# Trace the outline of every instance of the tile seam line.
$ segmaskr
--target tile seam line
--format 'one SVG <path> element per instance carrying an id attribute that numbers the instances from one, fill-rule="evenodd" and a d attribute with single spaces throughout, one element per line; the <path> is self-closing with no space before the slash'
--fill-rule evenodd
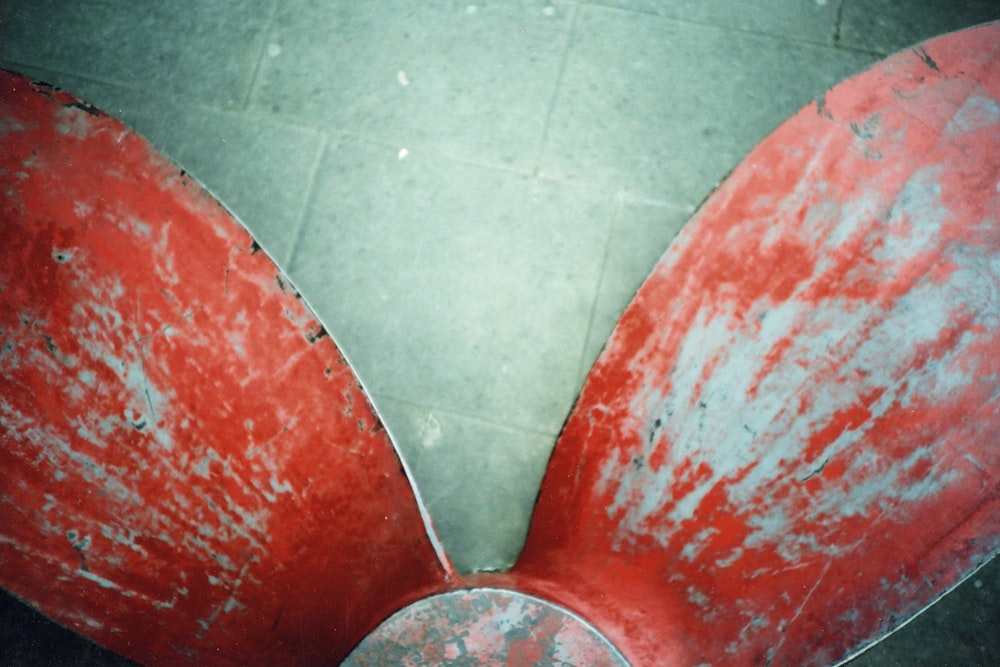
<path id="1" fill-rule="evenodd" d="M 479 168 L 494 170 L 499 172 L 517 175 L 526 178 L 533 177 L 533 172 L 529 169 L 521 169 L 513 167 L 509 167 L 481 161 L 447 152 L 438 151 L 428 145 L 420 144 L 412 145 L 412 149 L 404 145 L 407 142 L 394 142 L 388 139 L 377 138 L 361 133 L 355 132 L 349 129 L 338 128 L 335 134 L 346 139 L 361 142 L 396 152 L 405 147 L 408 154 L 423 154 L 440 159 L 444 159 Z M 304 129 L 318 130 L 316 126 L 304 126 Z"/>
<path id="2" fill-rule="evenodd" d="M 552 117 L 555 111 L 556 103 L 559 98 L 569 58 L 569 54 L 575 39 L 580 12 L 578 5 L 573 4 L 566 39 L 562 52 L 552 92 L 549 98 L 545 116 L 543 120 L 541 135 L 533 162 L 532 176 L 536 178 L 540 176 L 542 158 L 546 151 Z"/>
<path id="3" fill-rule="evenodd" d="M 507 431 L 514 431 L 530 435 L 549 437 L 554 437 L 558 434 L 559 430 L 544 430 L 534 429 L 517 424 L 503 423 L 452 409 L 436 407 L 428 404 L 420 403 L 398 397 L 388 393 L 372 391 L 367 393 L 374 404 L 380 399 L 402 404 L 408 407 L 458 418 L 464 420 L 495 427 Z M 384 410 L 378 410 L 380 417 Z"/>
<path id="4" fill-rule="evenodd" d="M 669 199 L 662 199 L 595 181 L 575 180 L 541 170 L 535 173 L 478 161 L 454 154 L 417 146 L 410 154 L 419 155 L 426 155 L 434 158 L 451 161 L 460 164 L 534 180 L 585 189 L 600 197 L 605 197 L 612 200 L 620 198 L 628 203 L 674 209 L 686 212 L 690 215 L 694 213 L 693 205 Z M 337 137 L 347 140 L 360 142 L 391 151 L 398 151 L 398 144 L 381 139 L 373 138 L 349 130 L 337 129 L 332 133 Z M 268 121 L 305 131 L 325 133 L 316 126 L 298 124 L 290 121 L 275 121 Z"/>
<path id="5" fill-rule="evenodd" d="M 325 132 L 318 131 L 320 137 L 310 170 L 304 194 L 298 208 L 292 233 L 292 237 L 287 257 L 287 268 L 286 275 L 291 277 L 299 250 L 306 225 L 306 219 L 315 195 L 318 173 L 324 157 L 336 142 Z M 292 277 L 293 283 L 297 281 Z"/>
<path id="6" fill-rule="evenodd" d="M 593 332 L 598 303 L 605 280 L 613 230 L 619 221 L 624 203 L 620 196 L 614 199 L 614 213 L 611 220 L 606 226 L 604 248 L 598 278 L 594 290 L 587 322 L 586 330 L 578 356 L 576 379 L 576 392 L 573 405 L 570 411 L 571 413 L 586 381 L 590 370 L 596 363 L 596 359 L 586 368 L 587 358 Z M 605 340 L 598 351 L 598 358 L 609 341 Z"/>
<path id="7" fill-rule="evenodd" d="M 47 79 L 48 75 L 73 77 L 86 83 L 99 85 L 127 92 L 136 92 L 147 94 L 152 102 L 159 103 L 165 100 L 141 86 L 131 86 L 116 80 L 63 69 L 56 69 L 23 61 L 0 59 L 0 68 L 20 74 L 32 80 L 55 86 L 90 103 L 95 101 L 80 91 L 65 87 Z M 321 126 L 296 121 L 296 116 L 271 114 L 251 107 L 245 109 L 223 108 L 215 104 L 199 100 L 184 102 L 186 108 L 215 113 L 225 116 L 241 117 L 271 125 L 280 126 L 302 132 L 325 134 Z M 101 111 L 124 123 L 128 128 L 148 140 L 148 134 L 136 131 L 132 124 L 123 120 L 120 113 L 123 109 L 115 109 L 102 105 L 97 105 Z M 45 73 L 40 77 L 26 72 L 23 68 L 31 68 Z"/>
<path id="8" fill-rule="evenodd" d="M 746 35 L 756 36 L 783 43 L 788 43 L 827 48 L 838 48 L 834 43 L 800 39 L 790 36 L 771 33 L 758 30 L 720 24 L 707 21 L 699 21 L 675 17 L 650 11 L 637 10 L 586 2 L 579 2 L 576 7 L 584 7 L 592 10 L 643 17 L 652 17 L 662 20 L 687 25 L 726 31 L 737 32 Z"/>
<path id="9" fill-rule="evenodd" d="M 250 105 L 250 101 L 255 91 L 273 30 L 274 26 L 274 20 L 277 13 L 277 4 L 278 0 L 271 0 L 271 5 L 261 33 L 262 37 L 260 47 L 252 73 L 239 107 L 240 111 L 247 111 Z"/>
<path id="10" fill-rule="evenodd" d="M 136 90 L 143 91 L 142 87 L 129 86 L 121 82 L 88 74 L 82 74 L 68 69 L 56 68 L 24 61 L 0 59 L 0 67 L 23 75 L 34 81 L 38 81 L 58 87 L 62 90 L 78 96 L 78 92 L 60 87 L 51 81 L 45 81 L 16 68 L 24 67 L 36 69 L 56 76 L 66 76 L 81 79 L 87 82 L 127 90 Z"/>

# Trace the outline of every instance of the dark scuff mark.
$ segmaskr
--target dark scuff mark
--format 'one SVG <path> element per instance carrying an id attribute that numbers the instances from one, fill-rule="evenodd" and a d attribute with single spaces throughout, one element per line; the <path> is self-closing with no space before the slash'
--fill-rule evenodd
<path id="1" fill-rule="evenodd" d="M 817 98 L 816 101 L 817 114 L 829 120 L 833 120 L 833 115 L 830 111 L 826 103 L 825 94 L 824 94 Z"/>
<path id="2" fill-rule="evenodd" d="M 854 122 L 850 122 L 850 128 L 853 134 L 859 138 L 865 140 L 873 139 L 874 135 L 867 123 L 863 127 Z"/>
<path id="3" fill-rule="evenodd" d="M 61 353 L 53 338 L 46 334 L 42 334 L 42 338 L 49 353 L 58 361 L 65 366 L 71 365 L 72 359 Z"/>
<path id="4" fill-rule="evenodd" d="M 932 58 L 923 46 L 913 49 L 914 53 L 931 69 L 936 72 L 941 72 L 936 62 Z"/>
<path id="5" fill-rule="evenodd" d="M 94 117 L 99 117 L 101 114 L 101 112 L 91 104 L 80 102 L 77 102 L 66 105 L 67 106 L 77 108 Z"/>
<path id="6" fill-rule="evenodd" d="M 250 247 L 250 254 L 252 255 L 258 253 L 262 249 L 260 245 L 256 240 L 252 240 Z"/>
<path id="7" fill-rule="evenodd" d="M 287 279 L 281 273 L 277 273 L 275 277 L 277 284 L 283 293 L 289 293 L 290 289 L 293 295 L 297 300 L 301 301 L 302 299 L 301 293 L 293 288 Z"/>
<path id="8" fill-rule="evenodd" d="M 272 621 L 271 630 L 272 632 L 276 630 L 279 624 L 283 611 L 283 607 L 279 607 L 279 608 L 273 622 Z"/>
<path id="9" fill-rule="evenodd" d="M 144 359 L 142 353 L 139 356 L 139 364 L 142 377 L 143 387 L 143 391 L 150 413 L 153 415 L 154 423 L 157 418 L 156 412 L 150 393 L 150 386 L 148 376 L 145 370 Z M 138 431 L 145 426 L 145 420 L 143 420 L 142 425 L 136 427 Z"/>
<path id="10" fill-rule="evenodd" d="M 94 117 L 100 117 L 103 113 L 92 105 L 82 101 L 58 87 L 43 81 L 37 80 L 33 80 L 30 84 L 35 92 L 42 94 L 60 105 L 67 108 L 76 108 Z"/>
<path id="11" fill-rule="evenodd" d="M 799 479 L 799 482 L 803 482 L 807 481 L 813 477 L 821 474 L 824 469 L 829 462 L 830 457 L 825 458 L 820 465 L 807 475 L 804 477 Z"/>
<path id="12" fill-rule="evenodd" d="M 74 529 L 71 529 L 66 532 L 65 537 L 70 543 L 72 547 L 78 555 L 80 559 L 80 570 L 84 572 L 90 572 L 87 565 L 85 552 L 89 547 L 91 543 L 91 539 L 89 535 L 85 535 L 81 537 L 78 531 Z"/>
<path id="13" fill-rule="evenodd" d="M 319 340 L 329 335 L 324 326 L 319 326 L 317 330 L 309 331 L 305 334 L 307 341 L 311 344 L 315 343 Z"/>

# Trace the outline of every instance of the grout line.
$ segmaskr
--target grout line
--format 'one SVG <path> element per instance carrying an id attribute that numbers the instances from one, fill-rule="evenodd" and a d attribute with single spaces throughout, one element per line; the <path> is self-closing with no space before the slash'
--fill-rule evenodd
<path id="1" fill-rule="evenodd" d="M 403 399 L 386 393 L 378 392 L 371 392 L 367 395 L 376 405 L 379 399 L 388 400 L 408 407 L 446 415 L 455 418 L 497 428 L 501 430 L 517 432 L 529 435 L 542 436 L 554 439 L 558 434 L 559 430 L 542 430 L 529 428 L 518 425 L 512 425 L 508 422 L 503 423 L 478 416 L 468 414 L 445 408 L 441 408 L 407 399 Z M 381 416 L 385 411 L 378 410 Z"/>
<path id="2" fill-rule="evenodd" d="M 797 38 L 791 35 L 782 34 L 722 24 L 715 22 L 703 20 L 694 20 L 676 17 L 652 11 L 648 11 L 611 6 L 600 3 L 582 1 L 577 4 L 597 9 L 617 13 L 651 17 L 667 21 L 694 26 L 736 32 L 748 35 L 761 37 L 785 43 L 786 42 L 828 48 L 832 48 L 829 43 Z"/>
<path id="3" fill-rule="evenodd" d="M 313 198 L 319 170 L 325 153 L 334 144 L 326 132 L 319 132 L 320 138 L 312 166 L 310 170 L 304 195 L 300 204 L 295 220 L 294 228 L 292 232 L 292 242 L 289 249 L 286 266 L 290 274 L 297 253 L 299 249 L 306 222 L 306 218 Z"/>
<path id="4" fill-rule="evenodd" d="M 696 210 L 692 203 L 681 203 L 673 200 L 663 199 L 625 190 L 595 181 L 576 180 L 538 170 L 534 174 L 518 169 L 476 160 L 450 153 L 437 151 L 432 148 L 424 147 L 418 145 L 408 150 L 411 155 L 423 155 L 464 165 L 514 175 L 520 177 L 533 177 L 537 180 L 586 190 L 610 198 L 619 198 L 630 203 L 674 209 L 692 214 Z M 345 138 L 372 146 L 382 147 L 395 152 L 399 148 L 398 144 L 340 129 L 337 134 Z M 316 130 L 309 126 L 299 126 L 288 123 L 283 123 L 291 126 L 306 130 Z"/>
<path id="5" fill-rule="evenodd" d="M 533 175 L 531 171 L 478 160 L 447 152 L 438 151 L 433 148 L 433 144 L 410 144 L 406 142 L 393 142 L 389 140 L 355 132 L 348 129 L 338 129 L 337 134 L 344 138 L 371 146 L 385 148 L 394 153 L 405 147 L 408 155 L 422 154 L 434 158 L 446 160 L 474 167 L 512 174 L 521 177 L 529 177 Z M 304 129 L 317 130 L 316 126 L 302 125 Z"/>
<path id="6" fill-rule="evenodd" d="M 240 110 L 244 111 L 248 110 L 251 97 L 257 84 L 258 79 L 267 50 L 277 10 L 277 0 L 272 0 L 270 11 L 265 23 L 262 32 L 263 38 L 260 45 L 257 60 L 248 85 L 240 105 Z"/>
<path id="7" fill-rule="evenodd" d="M 612 187 L 596 181 L 576 180 L 538 170 L 533 174 L 524 170 L 481 161 L 450 153 L 437 151 L 432 148 L 418 145 L 408 149 L 409 154 L 415 156 L 421 155 L 482 169 L 529 178 L 586 190 L 610 198 L 620 198 L 630 203 L 674 209 L 692 214 L 696 208 L 690 203 L 681 203 L 673 200 L 663 199 Z M 399 150 L 399 144 L 355 133 L 349 130 L 338 130 L 338 136 L 372 146 L 384 148 L 393 152 Z M 315 131 L 315 127 L 277 121 L 272 118 L 268 121 L 306 130 Z"/>
<path id="8" fill-rule="evenodd" d="M 538 177 L 540 173 L 540 163 L 547 144 L 551 119 L 553 115 L 562 85 L 570 51 L 574 42 L 579 18 L 579 8 L 574 3 L 571 7 L 571 14 L 565 44 L 552 93 L 550 97 L 545 117 L 543 121 L 541 137 L 534 161 L 533 176 Z"/>
<path id="9" fill-rule="evenodd" d="M 587 363 L 589 345 L 592 336 L 598 303 L 605 280 L 610 253 L 610 248 L 615 227 L 622 214 L 623 200 L 618 196 L 614 201 L 614 214 L 606 229 L 605 248 L 591 305 L 586 332 L 583 338 L 583 344 L 579 352 L 575 382 L 575 391 L 574 404 L 578 397 L 590 369 Z"/>

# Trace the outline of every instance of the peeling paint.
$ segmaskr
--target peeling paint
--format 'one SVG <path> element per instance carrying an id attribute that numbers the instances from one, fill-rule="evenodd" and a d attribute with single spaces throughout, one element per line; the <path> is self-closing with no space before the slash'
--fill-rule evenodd
<path id="1" fill-rule="evenodd" d="M 629 306 L 591 374 L 552 456 L 522 558 L 512 571 L 518 584 L 585 609 L 634 664 L 828 664 L 845 658 L 920 610 L 1000 549 L 1000 498 L 980 491 L 1000 485 L 1000 463 L 992 443 L 1000 425 L 1000 199 L 989 185 L 1000 180 L 1000 83 L 991 64 L 1000 54 L 995 24 L 901 54 L 827 93 L 760 144 L 686 226 Z"/>
<path id="2" fill-rule="evenodd" d="M 203 663 L 206 655 L 220 664 L 336 663 L 401 599 L 443 587 L 451 572 L 438 560 L 410 486 L 386 432 L 357 426 L 378 424 L 368 403 L 344 398 L 344 391 L 359 392 L 356 379 L 320 323 L 251 237 L 219 204 L 121 124 L 62 93 L 26 85 L 14 75 L 0 72 L 0 171 L 20 173 L 0 195 L 3 235 L 0 304 L 0 461 L 6 473 L 0 481 L 0 583 L 51 617 L 140 662 Z M 314 624 L 331 616 L 346 619 L 333 638 Z M 270 625 L 289 597 L 300 600 L 277 629 Z M 398 569 L 373 569 L 373 562 L 398 562 Z"/>

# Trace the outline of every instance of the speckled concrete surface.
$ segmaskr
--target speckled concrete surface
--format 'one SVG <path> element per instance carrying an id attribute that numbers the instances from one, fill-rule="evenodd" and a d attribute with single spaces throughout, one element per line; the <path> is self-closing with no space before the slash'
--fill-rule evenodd
<path id="1" fill-rule="evenodd" d="M 702 199 L 756 142 L 821 91 L 889 53 L 936 34 L 1000 17 L 997 1 L 899 3 L 880 0 L 783 0 L 762 4 L 723 0 L 652 0 L 461 2 L 220 1 L 193 5 L 9 0 L 0 4 L 0 66 L 36 76 L 81 95 L 133 126 L 199 179 L 245 221 L 314 306 L 357 369 L 408 461 L 452 559 L 462 570 L 503 569 L 516 558 L 550 449 L 592 361 L 636 288 Z M 895 636 L 857 660 L 857 664 L 991 664 L 1000 661 L 997 570 L 994 565 Z M 82 648 L 77 664 L 101 664 L 102 658 Z M 8 663 L 25 662 L 7 649 Z"/>

